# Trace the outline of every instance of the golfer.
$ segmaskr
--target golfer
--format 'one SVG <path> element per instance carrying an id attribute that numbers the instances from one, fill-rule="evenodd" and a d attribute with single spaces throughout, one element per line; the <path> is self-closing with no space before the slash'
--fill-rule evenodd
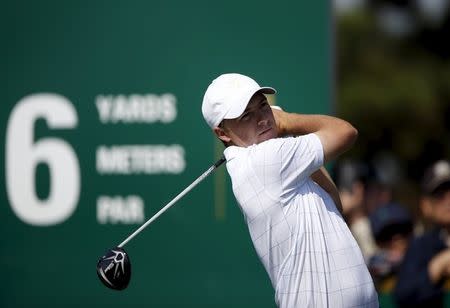
<path id="1" fill-rule="evenodd" d="M 202 112 L 205 120 L 215 134 L 226 146 L 224 153 L 228 172 L 231 178 L 233 191 L 246 221 L 254 247 L 269 276 L 275 291 L 275 303 L 282 308 L 307 307 L 379 307 L 377 294 L 360 250 L 340 213 L 340 203 L 336 188 L 322 166 L 350 148 L 357 138 L 357 130 L 347 122 L 337 118 L 323 115 L 304 115 L 289 113 L 273 108 L 269 105 L 265 95 L 275 93 L 275 89 L 268 87 L 260 87 L 255 80 L 240 74 L 223 74 L 214 80 L 206 90 L 202 105 Z"/>

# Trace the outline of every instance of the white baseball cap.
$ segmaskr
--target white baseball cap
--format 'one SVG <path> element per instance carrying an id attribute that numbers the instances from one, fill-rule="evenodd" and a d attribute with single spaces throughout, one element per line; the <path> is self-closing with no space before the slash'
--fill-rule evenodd
<path id="1" fill-rule="evenodd" d="M 229 73 L 227 74 L 222 74 L 214 80 L 212 82 L 207 89 L 204 96 L 202 106 L 202 113 L 205 120 L 211 128 L 217 127 L 221 123 L 223 119 L 233 119 L 239 117 L 245 110 L 250 100 L 255 93 L 259 91 L 266 94 L 273 94 L 277 91 L 271 87 L 262 87 L 255 81 L 251 78 L 241 74 L 233 73 Z"/>
<path id="2" fill-rule="evenodd" d="M 449 187 L 450 181 L 450 162 L 446 160 L 439 160 L 432 165 L 426 169 L 422 181 L 422 186 L 423 192 L 430 195 L 437 191 L 437 189 L 446 185 L 445 187 Z"/>

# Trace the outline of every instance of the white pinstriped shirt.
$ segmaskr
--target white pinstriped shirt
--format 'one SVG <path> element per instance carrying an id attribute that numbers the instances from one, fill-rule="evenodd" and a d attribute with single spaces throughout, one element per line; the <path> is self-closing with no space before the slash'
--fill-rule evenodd
<path id="1" fill-rule="evenodd" d="M 310 175 L 323 165 L 323 149 L 318 135 L 310 134 L 304 136 L 272 139 L 246 148 L 233 146 L 226 148 L 224 153 L 227 160 L 227 170 L 231 177 L 233 190 L 249 229 L 250 235 L 257 253 L 269 276 L 275 291 L 275 301 L 280 308 L 309 307 L 379 307 L 377 294 L 360 250 L 356 242 L 331 198 L 321 187 L 311 180 Z"/>

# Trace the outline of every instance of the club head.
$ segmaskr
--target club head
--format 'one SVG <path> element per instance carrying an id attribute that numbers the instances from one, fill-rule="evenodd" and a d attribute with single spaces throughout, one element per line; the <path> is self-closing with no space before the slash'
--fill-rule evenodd
<path id="1" fill-rule="evenodd" d="M 97 273 L 100 280 L 103 284 L 109 288 L 116 290 L 121 290 L 125 289 L 128 285 L 131 277 L 131 264 L 128 255 L 125 250 L 119 247 L 115 247 L 115 248 L 108 250 L 99 260 L 97 264 Z"/>

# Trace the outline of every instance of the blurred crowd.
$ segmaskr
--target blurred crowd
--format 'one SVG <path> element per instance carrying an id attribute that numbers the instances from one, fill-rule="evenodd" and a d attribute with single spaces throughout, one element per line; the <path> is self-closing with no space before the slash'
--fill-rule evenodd
<path id="1" fill-rule="evenodd" d="M 397 200 L 395 192 L 401 181 L 395 160 L 385 158 L 368 162 L 346 159 L 337 162 L 332 171 L 333 176 L 340 193 L 344 217 L 359 245 L 377 288 L 380 293 L 390 293 L 398 307 L 444 307 L 444 293 L 450 288 L 450 162 L 446 160 L 435 161 L 423 170 L 421 182 L 416 184 L 419 189 L 415 203 L 406 205 Z"/>
<path id="2" fill-rule="evenodd" d="M 334 166 L 333 175 L 340 192 L 346 220 L 363 253 L 365 260 L 380 294 L 389 294 L 397 307 L 450 307 L 450 167 L 449 163 L 450 149 L 450 113 L 450 0 L 333 0 L 336 11 L 337 95 L 336 114 L 358 128 L 360 139 L 350 155 L 364 159 L 361 161 L 344 158 Z M 379 152 L 395 154 L 379 156 Z"/>

